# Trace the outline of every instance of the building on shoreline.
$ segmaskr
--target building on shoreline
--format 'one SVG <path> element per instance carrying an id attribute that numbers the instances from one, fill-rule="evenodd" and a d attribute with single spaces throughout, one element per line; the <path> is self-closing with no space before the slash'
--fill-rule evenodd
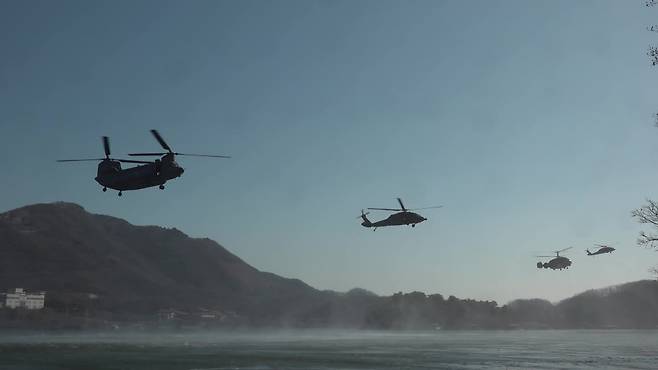
<path id="1" fill-rule="evenodd" d="M 15 288 L 13 292 L 5 293 L 4 307 L 12 309 L 23 308 L 30 310 L 40 310 L 44 308 L 45 302 L 45 298 L 46 292 L 27 292 L 22 288 Z"/>

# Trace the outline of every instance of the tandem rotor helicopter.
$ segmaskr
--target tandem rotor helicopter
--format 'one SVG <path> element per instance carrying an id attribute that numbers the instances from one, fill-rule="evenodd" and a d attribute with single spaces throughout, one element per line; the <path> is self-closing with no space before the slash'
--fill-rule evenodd
<path id="1" fill-rule="evenodd" d="M 537 268 L 545 268 L 543 269 L 549 268 L 554 270 L 558 270 L 567 269 L 571 266 L 572 262 L 568 257 L 560 256 L 560 253 L 565 252 L 573 247 L 569 247 L 558 251 L 553 251 L 557 256 L 537 256 L 535 257 L 548 258 L 552 258 L 548 263 L 537 262 Z"/>
<path id="2" fill-rule="evenodd" d="M 174 160 L 176 155 L 219 158 L 229 158 L 231 156 L 198 154 L 191 154 L 174 152 L 161 136 L 157 130 L 151 130 L 152 134 L 166 152 L 132 153 L 128 156 L 163 156 L 153 161 L 147 161 L 110 158 L 110 145 L 108 136 L 102 136 L 105 158 L 73 159 L 57 160 L 57 162 L 67 162 L 100 161 L 95 179 L 102 187 L 104 193 L 108 188 L 120 191 L 117 196 L 121 196 L 123 190 L 136 190 L 157 186 L 164 191 L 164 185 L 167 181 L 179 177 L 184 173 L 184 169 Z M 121 169 L 121 163 L 134 163 L 142 165 L 125 169 Z"/>
<path id="3" fill-rule="evenodd" d="M 362 208 L 361 215 L 356 218 L 362 218 L 363 221 L 361 225 L 368 228 L 372 227 L 374 232 L 379 227 L 405 225 L 411 225 L 413 228 L 417 224 L 427 220 L 427 219 L 416 213 L 411 211 L 417 210 L 441 208 L 443 206 L 436 206 L 413 209 L 407 209 L 400 198 L 397 198 L 401 208 L 400 209 L 384 208 L 366 208 L 369 210 L 374 210 L 391 211 L 396 212 L 385 219 L 372 223 L 366 216 L 371 212 L 364 212 Z"/>

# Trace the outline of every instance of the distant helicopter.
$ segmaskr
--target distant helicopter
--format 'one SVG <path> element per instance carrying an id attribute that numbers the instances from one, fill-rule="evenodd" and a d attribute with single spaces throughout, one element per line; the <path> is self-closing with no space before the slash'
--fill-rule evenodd
<path id="1" fill-rule="evenodd" d="M 380 210 L 398 212 L 391 215 L 387 218 L 373 223 L 366 216 L 371 212 L 365 212 L 361 209 L 361 215 L 356 218 L 362 218 L 363 221 L 361 225 L 368 228 L 372 227 L 374 232 L 379 227 L 405 225 L 411 225 L 413 228 L 417 224 L 427 220 L 427 218 L 425 218 L 416 213 L 409 211 L 438 208 L 442 208 L 442 206 L 437 206 L 412 209 L 407 209 L 400 198 L 397 198 L 401 208 L 400 209 L 382 208 L 367 208 L 370 210 Z"/>
<path id="2" fill-rule="evenodd" d="M 102 136 L 105 158 L 56 160 L 60 162 L 101 161 L 98 165 L 97 175 L 95 179 L 102 187 L 103 193 L 109 188 L 119 191 L 118 195 L 122 197 L 122 190 L 135 190 L 157 186 L 162 190 L 165 188 L 164 184 L 169 180 L 179 177 L 184 173 L 184 169 L 178 165 L 175 159 L 176 155 L 223 158 L 230 158 L 229 156 L 194 154 L 186 154 L 174 152 L 172 150 L 156 130 L 151 130 L 152 134 L 166 152 L 156 153 L 137 153 L 127 154 L 131 156 L 162 156 L 162 158 L 151 161 L 146 161 L 110 158 L 111 153 L 108 136 Z M 121 169 L 121 163 L 136 163 L 142 165 L 125 169 Z"/>
<path id="3" fill-rule="evenodd" d="M 556 256 L 538 256 L 536 257 L 548 258 L 552 258 L 548 263 L 544 263 L 540 262 L 537 263 L 537 268 L 550 268 L 556 270 L 568 269 L 572 264 L 571 260 L 566 257 L 559 255 L 563 252 L 572 248 L 573 247 L 569 247 L 558 251 L 554 251 L 556 254 Z"/>
<path id="4" fill-rule="evenodd" d="M 606 245 L 595 244 L 595 246 L 599 248 L 598 250 L 593 253 L 591 253 L 587 248 L 586 251 L 588 256 L 592 256 L 601 254 L 610 253 L 611 253 L 616 250 L 616 249 Z"/>

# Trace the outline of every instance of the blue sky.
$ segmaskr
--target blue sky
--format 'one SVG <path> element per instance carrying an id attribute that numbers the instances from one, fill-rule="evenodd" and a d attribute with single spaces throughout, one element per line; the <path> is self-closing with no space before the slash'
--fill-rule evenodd
<path id="1" fill-rule="evenodd" d="M 639 228 L 630 217 L 630 211 L 658 193 L 658 130 L 652 126 L 658 86 L 644 51 L 658 38 L 643 29 L 658 17 L 658 11 L 630 1 L 375 1 L 209 1 L 179 2 L 3 1 L 0 12 L 0 160 L 3 176 L 0 211 L 32 203 L 64 200 L 79 203 L 90 211 L 122 217 L 134 223 L 176 227 L 193 236 L 211 237 L 257 268 L 300 279 L 320 289 L 346 290 L 358 286 L 383 294 L 414 290 L 505 302 L 517 297 L 563 298 L 583 290 L 649 277 L 648 268 L 658 262 L 655 253 L 633 245 Z M 231 160 L 180 158 L 186 174 L 162 191 L 151 189 L 124 194 L 102 193 L 94 180 L 95 164 L 56 164 L 55 158 L 101 156 L 100 135 L 110 135 L 114 154 L 159 149 L 147 129 L 158 128 L 175 150 L 233 155 Z M 424 212 L 429 221 L 414 228 L 365 230 L 356 218 L 362 207 L 394 207 L 398 195 L 412 208 L 441 204 L 446 208 Z M 572 270 L 561 272 L 537 270 L 535 255 L 574 245 Z M 617 242 L 617 255 L 585 258 L 583 249 L 597 242 Z"/>

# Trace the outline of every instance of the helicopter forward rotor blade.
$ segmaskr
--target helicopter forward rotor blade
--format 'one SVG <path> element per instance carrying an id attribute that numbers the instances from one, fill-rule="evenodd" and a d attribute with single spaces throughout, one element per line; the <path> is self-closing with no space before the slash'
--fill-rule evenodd
<path id="1" fill-rule="evenodd" d="M 398 197 L 397 199 L 401 207 L 402 211 L 406 211 L 405 212 L 407 211 L 401 199 L 401 198 Z"/>
<path id="2" fill-rule="evenodd" d="M 91 161 L 102 161 L 106 159 L 107 158 L 89 158 L 87 159 L 70 159 L 56 160 L 56 162 L 74 162 Z"/>
<path id="3" fill-rule="evenodd" d="M 215 155 L 199 154 L 195 154 L 181 153 L 175 152 L 177 153 L 172 153 L 176 155 L 189 156 L 204 157 L 221 158 L 231 158 L 231 156 L 219 155 Z"/>
<path id="4" fill-rule="evenodd" d="M 403 211 L 403 209 L 399 209 L 383 208 L 366 208 L 369 210 L 375 210 L 392 211 Z"/>
<path id="5" fill-rule="evenodd" d="M 104 151 L 106 158 L 110 158 L 109 157 L 111 153 L 110 148 L 109 137 L 105 136 L 103 136 L 102 139 L 104 150 Z"/>
<path id="6" fill-rule="evenodd" d="M 150 130 L 152 134 L 162 147 L 162 148 L 166 150 L 170 153 L 172 152 L 172 150 L 164 140 L 157 130 L 153 129 L 151 130 Z"/>

